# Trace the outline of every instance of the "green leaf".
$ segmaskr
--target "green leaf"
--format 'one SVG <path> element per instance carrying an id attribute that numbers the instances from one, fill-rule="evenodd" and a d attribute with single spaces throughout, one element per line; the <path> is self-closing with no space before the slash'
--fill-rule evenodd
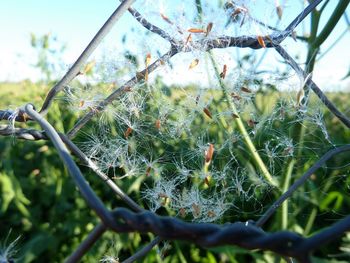
<path id="1" fill-rule="evenodd" d="M 321 201 L 320 206 L 321 211 L 334 210 L 338 210 L 341 206 L 344 198 L 343 197 L 341 193 L 336 191 L 333 191 L 328 194 L 326 198 Z"/>
<path id="2" fill-rule="evenodd" d="M 13 199 L 14 199 L 15 195 L 14 187 L 11 180 L 6 174 L 2 173 L 0 173 L 0 182 L 1 196 L 1 200 L 0 209 L 1 213 L 2 213 L 6 212 L 9 205 Z"/>

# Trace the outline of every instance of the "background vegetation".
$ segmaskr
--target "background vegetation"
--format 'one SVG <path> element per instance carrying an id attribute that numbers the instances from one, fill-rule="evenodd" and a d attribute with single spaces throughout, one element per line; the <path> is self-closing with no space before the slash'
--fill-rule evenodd
<path id="1" fill-rule="evenodd" d="M 235 177 L 227 180 L 241 180 L 225 200 L 234 204 L 215 222 L 219 223 L 252 220 L 257 219 L 292 181 L 301 176 L 321 155 L 334 146 L 349 143 L 350 131 L 320 104 L 317 98 L 310 95 L 308 119 L 299 121 L 297 105 L 290 100 L 295 100 L 296 94 L 279 90 L 276 85 L 255 76 L 247 86 L 254 86 L 254 96 L 249 96 L 249 112 L 258 113 L 259 122 L 255 123 L 250 114 L 241 115 L 256 148 L 266 165 L 272 169 L 281 189 L 273 190 L 259 176 L 253 158 L 239 135 L 231 137 L 238 130 L 236 125 L 230 132 L 225 123 L 234 123 L 235 116 L 220 114 L 231 111 L 221 88 L 206 89 L 203 96 L 211 99 L 210 112 L 196 111 L 185 105 L 188 98 L 196 99 L 199 86 L 168 86 L 158 79 L 149 87 L 150 91 L 143 97 L 142 118 L 153 124 L 159 110 L 154 101 L 161 101 L 171 109 L 177 109 L 167 115 L 168 122 L 178 121 L 179 116 L 184 116 L 183 125 L 188 116 L 194 117 L 188 127 L 182 126 L 177 140 L 170 140 L 154 126 L 146 133 L 132 134 L 130 140 L 135 139 L 139 155 L 146 155 L 151 149 L 155 157 L 170 152 L 174 156 L 190 155 L 197 146 L 198 138 L 206 131 L 205 141 L 215 141 L 215 154 L 220 151 L 220 158 L 213 158 L 211 165 L 217 167 L 228 167 L 232 170 L 240 168 L 242 178 Z M 19 262 L 62 262 L 81 242 L 99 221 L 80 196 L 51 143 L 46 141 L 23 141 L 12 137 L 0 138 L 0 238 L 5 249 L 12 240 L 20 236 L 17 246 L 18 252 L 15 256 Z M 308 236 L 325 227 L 348 214 L 350 201 L 349 193 L 350 185 L 348 153 L 333 158 L 288 200 L 287 208 L 278 212 L 265 228 L 270 231 L 286 229 Z M 278 262 L 279 258 L 268 252 L 248 251 L 234 247 L 221 247 L 213 249 L 203 249 L 181 241 L 162 244 L 159 249 L 155 249 L 141 262 L 251 262 Z M 31 44 L 38 52 L 38 66 L 43 72 L 44 80 L 40 82 L 0 83 L 0 109 L 12 108 L 30 102 L 40 105 L 55 81 L 52 74 L 57 68 L 50 59 L 50 36 L 37 37 L 33 35 Z M 125 259 L 152 239 L 152 235 L 140 235 L 136 233 L 116 235 L 106 233 L 84 259 L 84 262 L 95 262 L 99 259 L 112 262 L 113 258 Z M 137 176 L 128 176 L 122 180 L 116 179 L 128 173 L 125 169 L 117 166 L 106 170 L 110 177 L 115 179 L 117 184 L 143 207 L 152 209 L 157 203 L 143 196 L 155 183 L 154 177 L 160 176 L 155 165 L 150 172 L 146 163 Z M 77 106 L 70 96 L 75 94 L 66 93 L 59 98 L 50 109 L 47 119 L 56 129 L 64 133 L 71 129 L 80 112 L 71 109 Z M 332 262 L 348 262 L 350 255 L 350 235 L 346 234 L 343 239 L 323 247 L 315 253 L 315 261 L 326 262 L 332 257 Z M 86 167 L 81 166 L 82 171 L 97 194 L 108 208 L 125 206 L 104 183 Z M 340 110 L 349 116 L 349 94 L 344 92 L 327 94 Z M 195 176 L 184 184 L 195 184 L 201 189 L 224 189 L 224 182 L 213 177 L 211 182 L 204 183 Z M 101 119 L 96 118 L 74 142 L 86 148 L 86 137 L 100 125 Z M 105 83 L 87 83 L 83 80 L 72 84 L 77 90 L 87 88 L 92 90 L 105 88 Z M 165 199 L 156 213 L 182 216 Z M 207 169 L 203 163 L 202 147 L 185 167 L 192 166 Z M 172 176 L 178 173 L 176 165 L 170 165 L 163 160 L 165 173 Z M 110 135 L 125 134 L 126 126 L 120 125 L 113 130 L 102 130 Z M 279 145 L 284 136 L 293 139 L 293 150 Z M 318 48 L 314 43 L 316 36 L 311 34 L 308 50 L 312 53 Z M 252 56 L 247 56 L 242 62 L 241 68 L 250 66 Z M 127 51 L 125 58 L 137 64 L 136 57 Z M 310 72 L 314 66 L 314 57 L 310 56 L 308 63 Z M 193 220 L 194 215 L 185 214 L 184 220 Z M 92 74 L 101 74 L 102 69 L 97 67 Z M 184 131 L 187 127 L 191 131 L 189 137 Z M 145 145 L 139 136 L 149 142 Z M 235 163 L 231 164 L 232 156 L 236 158 Z M 288 166 L 293 171 L 288 173 Z M 99 156 L 92 156 L 97 160 Z"/>

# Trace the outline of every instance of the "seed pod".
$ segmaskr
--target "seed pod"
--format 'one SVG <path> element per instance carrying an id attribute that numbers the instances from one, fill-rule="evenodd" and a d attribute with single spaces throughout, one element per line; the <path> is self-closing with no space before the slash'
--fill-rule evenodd
<path id="1" fill-rule="evenodd" d="M 147 68 L 150 64 L 151 59 L 151 55 L 149 52 L 146 56 L 145 63 Z"/>
<path id="2" fill-rule="evenodd" d="M 242 88 L 241 86 L 241 91 L 248 93 L 252 93 L 252 91 L 248 88 L 243 86 Z"/>
<path id="3" fill-rule="evenodd" d="M 207 214 L 210 218 L 211 216 L 211 218 L 216 216 L 215 212 L 211 210 L 209 210 Z"/>
<path id="4" fill-rule="evenodd" d="M 209 144 L 208 150 L 205 151 L 205 163 L 208 164 L 211 162 L 213 156 L 214 150 L 214 146 L 213 144 Z"/>
<path id="5" fill-rule="evenodd" d="M 173 25 L 173 23 L 167 16 L 162 13 L 160 13 L 161 16 L 163 20 L 172 25 Z"/>
<path id="6" fill-rule="evenodd" d="M 146 170 L 146 177 L 148 177 L 149 176 L 151 171 L 151 167 L 149 165 Z"/>
<path id="7" fill-rule="evenodd" d="M 190 33 L 186 39 L 185 45 L 186 45 L 190 42 L 192 42 L 192 34 Z"/>
<path id="8" fill-rule="evenodd" d="M 195 28 L 191 28 L 187 30 L 188 32 L 193 33 L 205 33 L 206 31 L 202 29 Z"/>
<path id="9" fill-rule="evenodd" d="M 155 123 L 155 128 L 156 126 L 157 130 L 160 130 L 161 126 L 161 122 L 160 119 L 157 119 Z"/>
<path id="10" fill-rule="evenodd" d="M 130 127 L 128 127 L 124 134 L 125 138 L 128 139 L 128 138 L 132 132 L 134 130 Z"/>
<path id="11" fill-rule="evenodd" d="M 227 71 L 227 66 L 226 63 L 223 67 L 223 69 L 221 73 L 220 74 L 220 78 L 225 79 Z"/>
<path id="12" fill-rule="evenodd" d="M 259 43 L 261 47 L 266 48 L 265 42 L 262 36 L 257 36 L 258 43 Z"/>
<path id="13" fill-rule="evenodd" d="M 189 70 L 190 70 L 197 66 L 199 62 L 199 59 L 194 59 L 189 66 Z"/>
<path id="14" fill-rule="evenodd" d="M 257 125 L 255 124 L 258 124 L 258 122 L 251 119 L 250 118 L 247 122 L 248 126 L 252 128 L 253 128 Z"/>
<path id="15" fill-rule="evenodd" d="M 200 215 L 200 209 L 199 205 L 198 205 L 194 203 L 192 205 L 193 213 L 194 217 L 199 217 Z"/>
<path id="16" fill-rule="evenodd" d="M 279 20 L 281 20 L 283 14 L 283 10 L 281 6 L 279 4 L 277 5 L 276 6 L 276 12 L 278 16 Z"/>
<path id="17" fill-rule="evenodd" d="M 213 25 L 213 23 L 211 22 L 209 23 L 208 24 L 206 30 L 205 36 L 209 36 L 207 35 L 211 32 Z"/>
<path id="18" fill-rule="evenodd" d="M 208 108 L 204 108 L 203 111 L 210 119 L 212 119 L 212 115 Z"/>
<path id="19" fill-rule="evenodd" d="M 237 114 L 233 113 L 232 112 L 232 117 L 236 119 L 240 118 L 239 117 Z"/>
<path id="20" fill-rule="evenodd" d="M 239 100 L 242 98 L 237 94 L 234 92 L 232 92 L 231 95 L 234 99 Z"/>
<path id="21" fill-rule="evenodd" d="M 129 86 L 128 86 L 124 88 L 124 91 L 127 92 L 131 92 L 132 90 L 133 89 Z"/>
<path id="22" fill-rule="evenodd" d="M 186 215 L 186 209 L 184 208 L 180 208 L 179 211 L 181 217 L 184 218 Z"/>

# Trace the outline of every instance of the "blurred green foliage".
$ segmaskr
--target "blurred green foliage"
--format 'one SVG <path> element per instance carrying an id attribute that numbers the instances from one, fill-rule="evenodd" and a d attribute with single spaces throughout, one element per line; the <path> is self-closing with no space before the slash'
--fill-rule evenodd
<path id="1" fill-rule="evenodd" d="M 0 222 L 0 241 L 4 239 L 11 229 L 10 241 L 21 235 L 18 247 L 19 262 L 62 262 L 81 242 L 99 221 L 94 213 L 89 209 L 77 190 L 50 142 L 44 141 L 25 141 L 10 137 L 0 137 Z M 349 191 L 350 181 L 347 155 L 343 154 L 332 159 L 327 165 L 327 169 L 321 170 L 292 197 L 289 203 L 290 209 L 288 229 L 303 232 L 309 221 L 309 233 L 328 226 L 349 212 L 350 205 Z M 142 262 L 185 262 L 184 258 L 189 262 L 240 262 L 244 261 L 269 262 L 276 256 L 268 252 L 260 253 L 232 247 L 226 247 L 204 250 L 190 244 L 181 242 L 171 242 L 170 247 L 159 252 L 154 249 Z M 83 260 L 85 262 L 94 262 L 108 254 L 123 259 L 132 254 L 151 239 L 152 235 L 126 234 L 119 234 L 108 233 L 98 242 Z M 22 83 L 4 83 L 0 85 L 1 108 L 6 108 L 14 102 L 21 104 L 30 101 L 39 102 L 48 90 L 46 86 L 24 82 Z M 108 187 L 83 165 L 81 169 L 97 194 L 109 208 L 120 206 L 124 206 Z M 67 108 L 67 103 L 54 103 L 47 118 L 59 131 L 64 132 L 73 125 L 74 116 Z M 325 117 L 329 134 L 337 144 L 343 144 L 349 141 L 350 133 L 328 112 Z M 139 197 L 140 188 L 144 187 L 138 177 L 116 181 L 120 186 L 141 204 L 144 203 Z M 262 90 L 256 96 L 257 107 L 262 111 L 271 112 L 264 107 L 275 104 L 277 97 L 273 91 L 267 93 Z M 314 152 L 313 143 L 311 140 L 309 146 L 306 142 L 303 156 L 311 156 L 298 167 L 298 176 L 313 164 L 318 157 Z M 349 243 L 345 238 L 343 242 L 337 241 L 317 251 L 316 256 L 322 257 L 339 252 L 338 247 L 347 248 Z M 327 95 L 344 111 L 349 94 L 339 93 Z M 226 216 L 226 220 L 238 220 L 257 219 L 259 214 L 243 213 L 238 216 Z M 266 230 L 279 230 L 282 224 L 278 212 Z M 160 90 L 172 97 L 181 97 L 181 92 L 163 85 Z M 276 197 L 263 196 L 259 201 L 262 207 L 267 207 Z M 204 128 L 206 121 L 197 122 L 199 131 Z M 259 146 L 260 136 L 269 136 L 269 134 L 257 135 L 255 143 Z M 314 208 L 317 212 L 313 221 L 309 220 Z M 155 149 L 161 151 L 161 145 L 154 144 Z M 340 259 L 349 259 L 345 253 Z M 245 209 L 249 210 L 249 203 L 245 203 Z M 37 127 L 32 122 L 26 125 Z M 319 130 L 316 136 L 323 136 Z M 325 193 L 319 196 L 318 192 Z M 163 253 L 164 259 L 160 260 Z"/>

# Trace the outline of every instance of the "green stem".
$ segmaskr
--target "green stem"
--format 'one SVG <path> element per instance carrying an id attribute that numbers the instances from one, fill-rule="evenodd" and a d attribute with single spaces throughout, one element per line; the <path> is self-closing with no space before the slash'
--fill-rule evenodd
<path id="1" fill-rule="evenodd" d="M 197 11 L 198 16 L 196 17 L 198 17 L 198 21 L 201 23 L 203 19 L 202 16 L 203 18 L 203 11 L 202 7 L 201 0 L 195 0 L 195 3 Z"/>
<path id="2" fill-rule="evenodd" d="M 186 263 L 187 261 L 182 252 L 180 247 L 179 246 L 177 241 L 174 242 L 174 243 L 176 250 L 176 252 L 178 256 L 181 263 Z"/>
<path id="3" fill-rule="evenodd" d="M 312 227 L 317 214 L 317 208 L 314 207 L 312 210 L 310 215 L 306 226 L 304 231 L 304 235 L 307 236 L 310 232 Z"/>
<path id="4" fill-rule="evenodd" d="M 265 165 L 255 147 L 243 123 L 241 118 L 240 117 L 238 118 L 234 118 L 234 120 L 246 144 L 256 163 L 257 164 L 266 180 L 272 185 L 278 188 L 278 184 L 271 175 Z M 220 74 L 218 68 L 211 52 L 209 50 L 209 56 L 213 65 L 215 72 L 215 74 L 219 82 L 221 88 L 223 92 L 231 111 L 236 115 L 239 116 L 239 114 L 229 95 L 226 87 L 221 78 L 220 79 Z"/>
<path id="5" fill-rule="evenodd" d="M 283 192 L 286 192 L 288 189 L 290 185 L 291 177 L 295 162 L 295 159 L 292 159 L 289 163 L 285 177 L 283 187 Z M 288 199 L 284 201 L 282 205 L 282 221 L 281 219 L 282 225 L 282 229 L 287 229 L 288 225 Z"/>
<path id="6" fill-rule="evenodd" d="M 339 1 L 336 7 L 331 16 L 319 35 L 318 36 L 313 44 L 316 48 L 317 47 L 321 46 L 324 41 L 328 38 L 330 34 L 333 30 L 344 13 L 350 1 L 350 0 L 342 0 L 340 1 Z"/>
<path id="7" fill-rule="evenodd" d="M 349 4 L 350 0 L 343 0 L 339 1 L 336 7 L 328 21 L 318 36 L 317 34 L 321 15 L 325 7 L 328 2 L 325 3 L 323 7 L 319 10 L 315 9 L 311 14 L 310 35 L 308 42 L 308 51 L 307 55 L 305 72 L 308 74 L 313 71 L 316 62 L 317 54 L 320 49 L 320 47 L 323 43 L 329 36 L 344 13 L 346 8 Z M 294 129 L 295 139 L 298 143 L 299 149 L 297 155 L 297 159 L 299 159 L 303 149 L 305 133 L 306 133 L 306 126 L 301 123 L 296 125 Z M 303 100 L 306 106 L 309 96 L 310 90 L 306 87 L 304 87 L 305 94 Z"/>

